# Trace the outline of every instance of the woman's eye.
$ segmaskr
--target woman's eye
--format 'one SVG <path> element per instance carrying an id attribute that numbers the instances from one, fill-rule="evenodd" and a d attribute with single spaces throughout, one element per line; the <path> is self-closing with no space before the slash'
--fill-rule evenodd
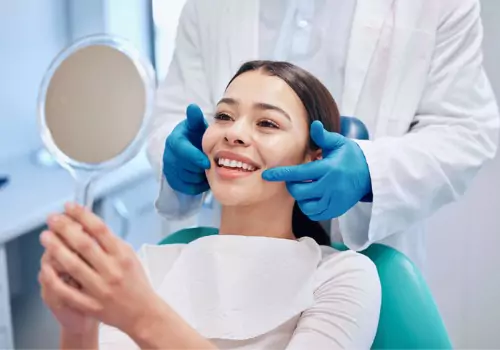
<path id="1" fill-rule="evenodd" d="M 226 121 L 230 121 L 232 119 L 228 114 L 222 113 L 217 113 L 214 117 L 214 119 L 219 120 Z"/>
<path id="2" fill-rule="evenodd" d="M 259 126 L 267 128 L 274 128 L 278 129 L 279 127 L 276 123 L 269 120 L 263 120 L 258 123 Z"/>

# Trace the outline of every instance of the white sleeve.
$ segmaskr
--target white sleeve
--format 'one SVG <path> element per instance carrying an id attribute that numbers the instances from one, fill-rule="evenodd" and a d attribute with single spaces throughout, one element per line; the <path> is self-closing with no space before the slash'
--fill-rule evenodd
<path id="1" fill-rule="evenodd" d="M 149 160 L 162 183 L 162 187 L 159 197 L 163 211 L 161 213 L 168 217 L 180 219 L 184 216 L 191 216 L 200 206 L 203 196 L 189 196 L 177 193 L 164 181 L 163 170 L 163 156 L 166 139 L 178 123 L 185 119 L 185 114 L 187 106 L 192 103 L 198 104 L 206 116 L 213 112 L 202 53 L 199 34 L 197 0 L 188 0 L 183 8 L 179 21 L 176 37 L 174 54 L 166 77 L 159 87 L 157 92 L 150 135 L 149 135 L 147 151 Z"/>
<path id="2" fill-rule="evenodd" d="M 101 324 L 99 328 L 99 350 L 140 350 L 137 344 L 125 333 L 113 327 L 103 324 Z"/>
<path id="3" fill-rule="evenodd" d="M 381 288 L 376 267 L 367 257 L 352 251 L 335 253 L 318 269 L 319 277 L 323 282 L 315 292 L 315 305 L 303 312 L 287 349 L 288 350 L 323 349 L 370 349 L 375 337 L 378 325 L 381 303 Z"/>
<path id="4" fill-rule="evenodd" d="M 156 210 L 166 219 L 179 220 L 183 220 L 197 214 L 203 203 L 206 193 L 194 196 L 181 193 L 174 190 L 168 185 L 165 176 L 161 175 L 160 193 L 155 203 Z"/>
<path id="5" fill-rule="evenodd" d="M 345 243 L 353 250 L 363 250 L 370 244 L 407 229 L 430 216 L 443 206 L 459 198 L 465 191 L 484 163 L 495 156 L 498 142 L 499 118 L 498 109 L 492 89 L 483 67 L 481 49 L 483 34 L 478 0 L 450 1 L 456 8 L 448 9 L 444 21 L 440 24 L 426 86 L 410 131 L 402 137 L 384 137 L 371 141 L 359 141 L 370 170 L 373 194 L 373 203 L 359 203 L 338 220 Z M 359 220 L 364 216 L 368 220 Z"/>

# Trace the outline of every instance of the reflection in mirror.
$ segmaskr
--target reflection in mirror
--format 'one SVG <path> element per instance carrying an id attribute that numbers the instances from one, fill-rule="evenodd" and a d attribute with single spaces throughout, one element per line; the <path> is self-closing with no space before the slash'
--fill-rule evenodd
<path id="1" fill-rule="evenodd" d="M 58 56 L 46 75 L 40 92 L 39 113 L 42 138 L 47 148 L 61 165 L 69 171 L 77 182 L 77 201 L 86 206 L 91 206 L 92 200 L 89 194 L 90 184 L 100 175 L 122 165 L 136 155 L 143 143 L 151 110 L 155 86 L 154 72 L 150 64 L 125 42 L 115 38 L 98 36 L 86 38 L 74 44 Z"/>

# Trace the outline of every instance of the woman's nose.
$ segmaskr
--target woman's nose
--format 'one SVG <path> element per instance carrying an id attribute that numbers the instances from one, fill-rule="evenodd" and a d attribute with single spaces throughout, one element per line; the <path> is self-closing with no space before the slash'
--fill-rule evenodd
<path id="1" fill-rule="evenodd" d="M 232 124 L 226 131 L 225 137 L 225 141 L 231 144 L 236 145 L 248 145 L 250 138 L 250 131 L 246 125 L 241 121 L 237 121 Z"/>

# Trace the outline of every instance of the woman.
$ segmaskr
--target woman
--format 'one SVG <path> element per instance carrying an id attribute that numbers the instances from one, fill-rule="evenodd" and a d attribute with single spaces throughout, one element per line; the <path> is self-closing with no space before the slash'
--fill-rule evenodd
<path id="1" fill-rule="evenodd" d="M 284 62 L 254 61 L 243 65 L 231 81 L 218 105 L 214 122 L 206 130 L 201 147 L 212 163 L 207 176 L 213 194 L 222 205 L 220 234 L 199 239 L 187 245 L 143 246 L 139 260 L 129 246 L 114 236 L 96 216 L 81 207 L 68 204 L 65 214 L 52 216 L 48 221 L 50 231 L 44 232 L 40 238 L 45 249 L 40 276 L 43 298 L 61 324 L 61 348 L 135 349 L 139 348 L 188 349 L 369 349 L 377 329 L 381 300 L 379 280 L 374 265 L 364 256 L 351 251 L 339 252 L 329 247 L 329 237 L 319 224 L 309 220 L 303 215 L 283 183 L 264 182 L 260 174 L 269 167 L 308 163 L 314 168 L 314 160 L 321 158 L 321 149 L 309 139 L 309 124 L 315 140 L 322 140 L 323 126 L 330 131 L 339 131 L 339 115 L 335 102 L 321 83 L 302 69 Z M 59 275 L 66 272 L 76 282 L 64 284 Z M 98 322 L 105 324 L 98 333 Z"/>

